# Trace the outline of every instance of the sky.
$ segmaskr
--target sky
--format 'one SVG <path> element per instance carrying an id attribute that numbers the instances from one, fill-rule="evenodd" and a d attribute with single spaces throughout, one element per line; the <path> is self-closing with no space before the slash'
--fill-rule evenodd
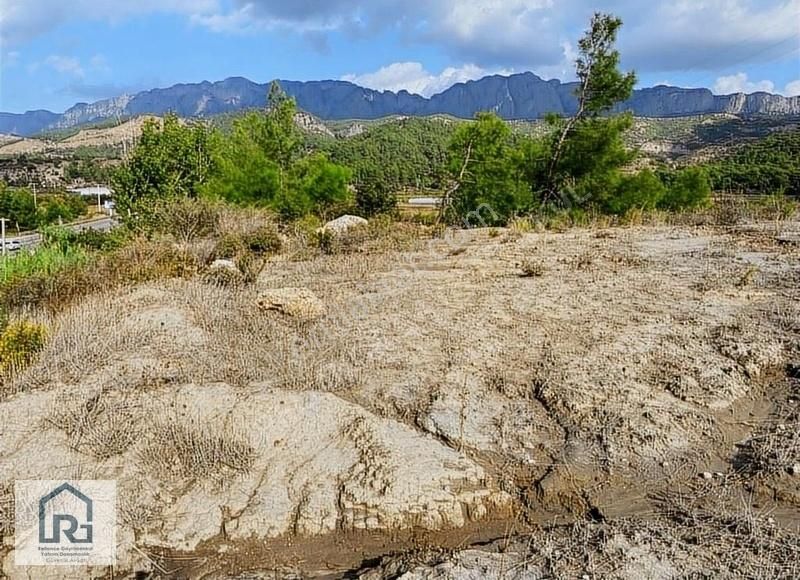
<path id="1" fill-rule="evenodd" d="M 489 75 L 531 71 L 546 79 L 572 80 L 577 42 L 594 11 L 611 12 L 625 21 L 618 43 L 624 68 L 637 71 L 640 87 L 660 84 L 710 88 L 717 94 L 764 91 L 800 96 L 800 0 L 135 0 L 0 0 L 0 111 L 15 112 L 45 108 L 59 113 L 77 102 L 89 102 L 158 87 L 243 76 L 260 83 L 274 79 L 303 80 L 343 79 L 380 90 L 407 90 L 427 96 L 440 92 L 454 83 Z"/>

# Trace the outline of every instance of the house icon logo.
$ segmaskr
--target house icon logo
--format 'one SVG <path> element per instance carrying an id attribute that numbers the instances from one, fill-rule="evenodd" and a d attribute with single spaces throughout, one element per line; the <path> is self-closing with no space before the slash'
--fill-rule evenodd
<path id="1" fill-rule="evenodd" d="M 60 544 L 64 543 L 85 545 L 93 543 L 93 500 L 73 486 L 67 483 L 63 483 L 39 499 L 38 512 L 38 538 L 40 544 Z"/>

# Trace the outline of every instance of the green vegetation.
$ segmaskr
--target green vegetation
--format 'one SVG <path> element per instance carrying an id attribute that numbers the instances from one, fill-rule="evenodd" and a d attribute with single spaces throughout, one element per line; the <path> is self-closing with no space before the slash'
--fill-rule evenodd
<path id="1" fill-rule="evenodd" d="M 634 125 L 630 114 L 610 115 L 611 108 L 630 97 L 636 75 L 618 71 L 620 56 L 613 46 L 622 21 L 609 15 L 596 14 L 586 35 L 580 41 L 576 72 L 580 82 L 577 93 L 579 106 L 573 118 L 565 119 L 553 115 L 548 118 L 542 131 L 513 134 L 507 124 L 493 114 L 480 114 L 475 123 L 459 129 L 451 143 L 450 173 L 455 183 L 446 202 L 450 220 L 471 224 L 476 216 L 482 225 L 500 225 L 517 216 L 534 213 L 551 213 L 558 208 L 576 212 L 588 210 L 617 215 L 660 208 L 675 210 L 703 205 L 709 200 L 710 190 L 704 172 L 695 171 L 672 174 L 665 172 L 662 178 L 647 170 L 635 173 L 625 170 L 635 158 L 635 153 L 626 146 L 625 133 Z"/>
<path id="2" fill-rule="evenodd" d="M 457 218 L 465 221 L 469 225 L 475 225 L 474 220 L 490 225 L 503 225 L 520 210 L 531 205 L 531 193 L 523 181 L 522 168 L 511 140 L 511 128 L 495 114 L 485 113 L 479 115 L 476 122 L 462 126 L 456 133 L 450 146 L 450 170 L 456 181 L 453 198 L 449 208 Z"/>
<path id="3" fill-rule="evenodd" d="M 88 261 L 89 255 L 85 248 L 71 241 L 71 232 L 62 228 L 53 227 L 43 231 L 43 244 L 33 252 L 19 252 L 4 259 L 2 267 L 2 278 L 0 284 L 5 285 L 13 284 L 20 280 L 34 275 L 49 276 L 78 264 L 82 264 Z"/>
<path id="4" fill-rule="evenodd" d="M 7 325 L 0 334 L 0 377 L 5 377 L 12 373 L 21 371 L 32 361 L 35 356 L 44 346 L 47 335 L 46 328 L 42 325 L 26 321 L 19 321 Z"/>
<path id="5" fill-rule="evenodd" d="M 57 223 L 73 221 L 87 213 L 87 204 L 79 196 L 68 194 L 52 194 L 40 195 L 35 199 L 33 195 L 28 189 L 10 188 L 0 181 L 0 215 L 9 219 L 9 226 L 20 231 L 33 230 L 39 227 Z"/>
<path id="6" fill-rule="evenodd" d="M 139 143 L 127 161 L 118 169 L 113 180 L 117 210 L 128 224 L 145 225 L 156 203 L 168 199 L 197 196 L 201 187 L 207 180 L 213 168 L 212 151 L 214 136 L 203 123 L 184 124 L 174 114 L 165 116 L 162 123 L 152 120 L 145 122 Z"/>
<path id="7" fill-rule="evenodd" d="M 315 137 L 310 139 L 310 145 L 328 155 L 331 160 L 352 170 L 358 208 L 367 216 L 391 211 L 396 204 L 394 193 L 405 190 L 443 189 L 447 186 L 448 176 L 447 166 L 449 144 L 457 128 L 461 123 L 443 118 L 411 118 L 371 125 L 360 135 L 338 139 Z"/>
<path id="8" fill-rule="evenodd" d="M 277 85 L 272 86 L 267 111 L 249 113 L 234 120 L 231 134 L 223 134 L 202 123 L 184 124 L 174 116 L 166 116 L 162 126 L 153 121 L 145 123 L 142 136 L 131 156 L 118 170 L 113 180 L 118 211 L 127 224 L 144 229 L 153 229 L 152 221 L 160 204 L 173 200 L 203 197 L 222 200 L 239 205 L 269 208 L 286 218 L 296 218 L 312 213 L 325 216 L 348 207 L 353 199 L 349 188 L 350 170 L 332 163 L 322 153 L 310 154 L 303 148 L 302 137 L 294 122 L 296 104 L 282 93 Z"/>
<path id="9" fill-rule="evenodd" d="M 230 134 L 222 137 L 214 156 L 216 170 L 203 188 L 203 193 L 212 198 L 217 197 L 239 205 L 253 205 L 272 209 L 286 218 L 295 218 L 310 214 L 328 215 L 337 210 L 346 208 L 352 202 L 349 188 L 350 170 L 330 162 L 323 153 L 309 154 L 303 147 L 303 136 L 294 121 L 297 110 L 294 101 L 286 97 L 277 84 L 272 85 L 266 112 L 251 112 L 233 121 L 233 128 Z"/>
<path id="10" fill-rule="evenodd" d="M 65 180 L 72 181 L 78 180 L 89 183 L 108 183 L 112 180 L 113 173 L 112 169 L 107 165 L 97 162 L 97 159 L 109 158 L 109 154 L 98 151 L 96 157 L 88 156 L 84 157 L 86 150 L 76 150 L 74 157 L 76 160 L 66 164 L 64 171 Z"/>
<path id="11" fill-rule="evenodd" d="M 776 193 L 792 195 L 800 195 L 800 130 L 796 129 L 792 131 L 776 133 L 755 143 L 744 146 L 727 158 L 707 166 L 713 190 L 737 193 Z"/>

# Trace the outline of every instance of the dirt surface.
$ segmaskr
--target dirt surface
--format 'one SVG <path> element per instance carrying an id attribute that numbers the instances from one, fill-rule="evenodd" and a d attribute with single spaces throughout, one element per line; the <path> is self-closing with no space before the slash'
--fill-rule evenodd
<path id="1" fill-rule="evenodd" d="M 503 230 L 456 232 L 407 252 L 345 254 L 300 261 L 284 257 L 271 262 L 256 287 L 231 290 L 196 281 L 147 286 L 89 300 L 54 321 L 54 334 L 39 362 L 21 376 L 0 405 L 0 468 L 5 484 L 19 478 L 65 478 L 87 473 L 119 480 L 121 501 L 135 497 L 122 524 L 119 574 L 139 572 L 162 578 L 525 578 L 556 577 L 625 578 L 724 577 L 794 577 L 799 560 L 800 476 L 790 474 L 800 459 L 800 348 L 800 246 L 792 242 L 800 224 L 791 221 L 724 228 L 655 227 L 531 234 Z M 326 307 L 312 320 L 258 307 L 259 294 L 300 288 Z M 27 578 L 29 571 L 14 568 L 10 549 L 2 571 L 11 578 Z M 48 430 L 50 445 L 36 444 L 36 433 Z"/>

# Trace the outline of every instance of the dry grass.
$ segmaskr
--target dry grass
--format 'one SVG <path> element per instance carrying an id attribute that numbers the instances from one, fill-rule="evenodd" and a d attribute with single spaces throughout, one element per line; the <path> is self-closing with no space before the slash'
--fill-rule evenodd
<path id="1" fill-rule="evenodd" d="M 150 441 L 140 452 L 140 459 L 147 468 L 167 481 L 223 479 L 247 472 L 252 466 L 255 459 L 255 449 L 247 442 L 247 438 L 232 428 L 225 428 L 176 417 L 162 420 L 154 426 Z"/>
<path id="2" fill-rule="evenodd" d="M 800 465 L 800 423 L 795 416 L 793 420 L 785 422 L 776 422 L 760 428 L 753 436 L 739 446 L 739 451 L 734 461 L 735 466 L 750 475 L 767 476 L 785 474 L 796 465 Z"/>
<path id="3" fill-rule="evenodd" d="M 544 276 L 546 269 L 543 263 L 529 259 L 524 259 L 520 265 L 521 273 L 521 277 L 532 278 L 536 278 Z"/>
<path id="4" fill-rule="evenodd" d="M 221 382 L 242 386 L 258 382 L 294 390 L 345 391 L 362 386 L 367 367 L 353 337 L 348 336 L 334 314 L 315 324 L 305 324 L 277 314 L 261 313 L 257 306 L 257 291 L 249 287 L 229 288 L 207 284 L 199 280 L 185 281 L 174 280 L 120 292 L 93 296 L 51 320 L 52 334 L 37 363 L 14 379 L 6 388 L 7 393 L 59 383 L 91 385 L 99 389 L 111 389 L 120 392 L 144 389 L 166 384 L 206 383 Z"/>
<path id="5" fill-rule="evenodd" d="M 60 401 L 49 417 L 48 422 L 65 433 L 69 439 L 71 448 L 79 452 L 104 460 L 124 453 L 135 444 L 140 436 L 139 423 L 142 419 L 143 409 L 130 397 L 116 393 L 102 392 L 87 400 Z"/>
<path id="6" fill-rule="evenodd" d="M 15 526 L 15 512 L 14 483 L 12 482 L 0 483 L 0 544 L 5 536 L 12 536 Z"/>

